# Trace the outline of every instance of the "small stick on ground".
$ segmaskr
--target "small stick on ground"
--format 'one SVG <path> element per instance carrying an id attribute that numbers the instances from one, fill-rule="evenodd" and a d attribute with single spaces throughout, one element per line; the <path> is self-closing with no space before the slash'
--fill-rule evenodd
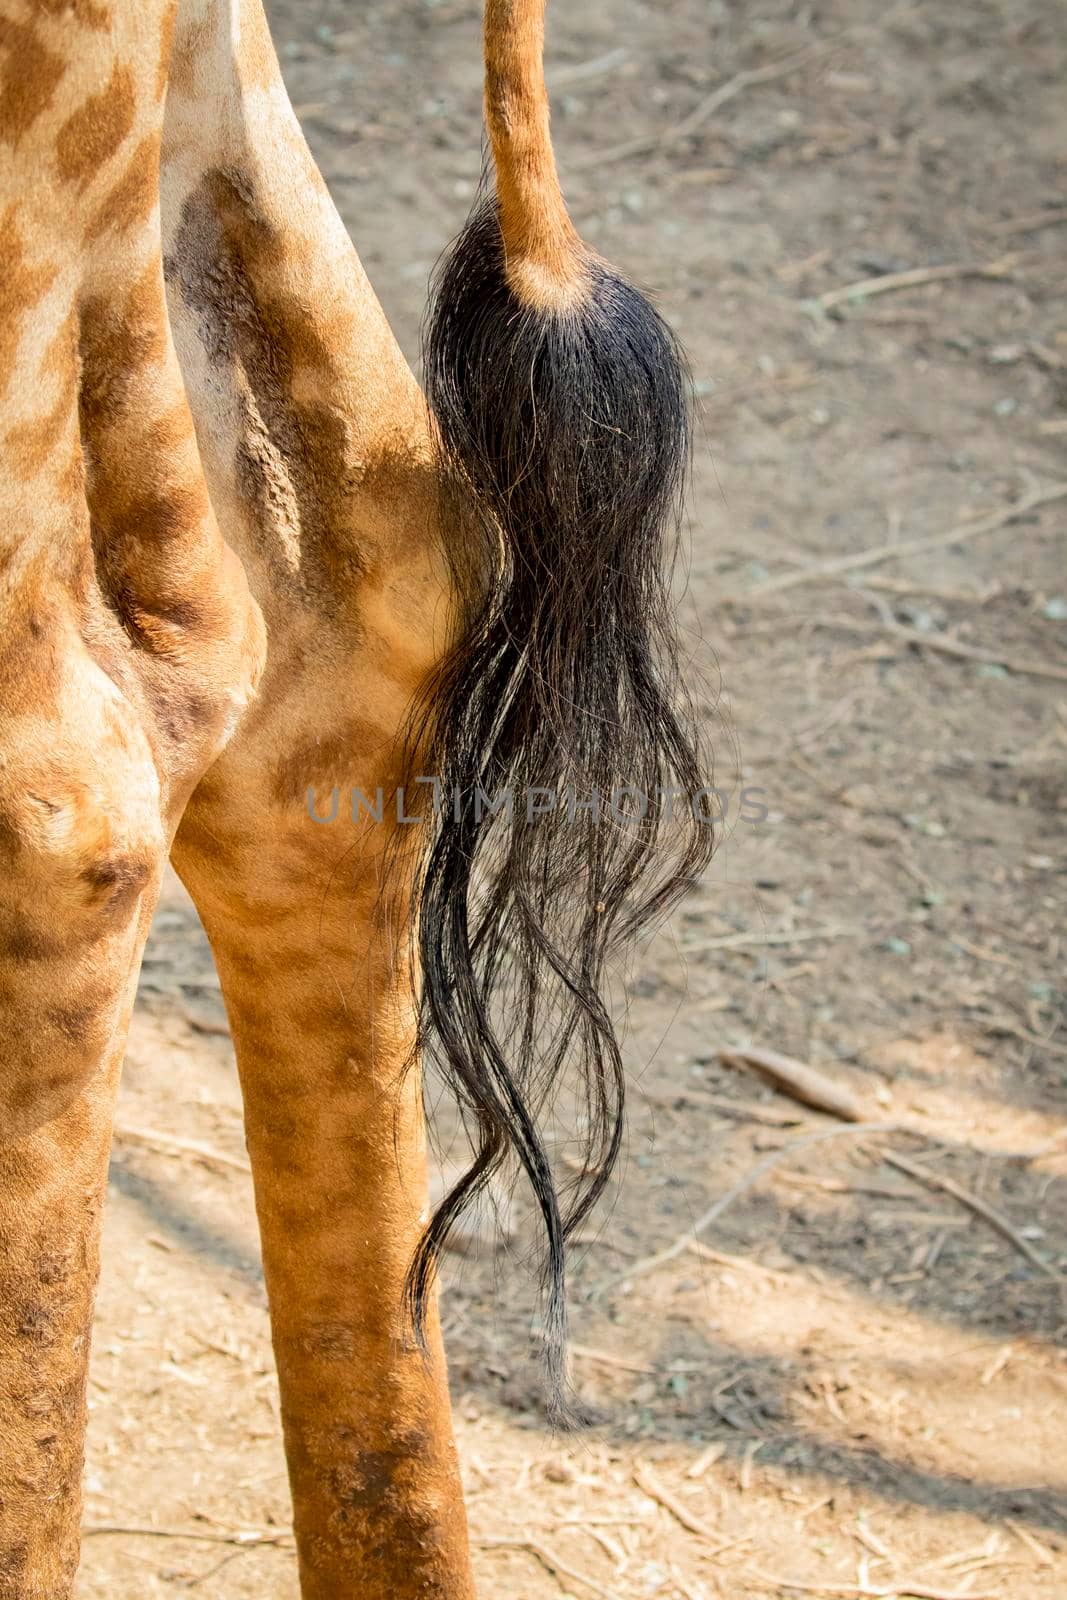
<path id="1" fill-rule="evenodd" d="M 293 1535 L 286 1531 L 254 1530 L 247 1532 L 217 1533 L 148 1526 L 109 1524 L 90 1524 L 81 1529 L 83 1537 L 102 1535 L 111 1535 L 158 1538 L 247 1547 L 268 1546 L 278 1547 L 292 1543 Z"/>
<path id="2" fill-rule="evenodd" d="M 962 523 L 938 535 L 889 542 L 851 554 L 829 559 L 798 570 L 772 577 L 751 590 L 725 596 L 727 602 L 749 604 L 768 595 L 808 583 L 877 565 L 888 560 L 935 550 L 962 543 L 985 533 L 997 531 L 1039 507 L 1067 497 L 1067 482 L 1028 491 L 1017 501 L 979 518 Z"/>
<path id="3" fill-rule="evenodd" d="M 225 1154 L 197 1140 L 181 1138 L 156 1131 L 118 1122 L 114 1128 L 114 1139 L 119 1143 L 127 1142 L 142 1145 L 166 1155 L 181 1156 L 191 1156 L 243 1174 L 251 1174 L 251 1168 L 248 1162 Z"/>
<path id="4" fill-rule="evenodd" d="M 843 29 L 823 40 L 804 46 L 760 67 L 742 70 L 712 91 L 682 120 L 664 130 L 635 137 L 568 163 L 569 170 L 598 169 L 605 163 L 635 157 L 670 148 L 696 132 L 723 106 L 747 89 L 778 80 L 796 69 L 831 53 L 852 35 L 872 30 L 868 23 L 859 23 Z M 880 29 L 911 8 L 910 0 L 885 13 L 880 20 Z"/>
<path id="5" fill-rule="evenodd" d="M 1067 667 L 1047 663 L 1022 660 L 980 647 L 972 646 L 950 637 L 922 631 L 899 623 L 886 602 L 878 595 L 856 587 L 854 591 L 864 599 L 878 614 L 881 624 L 890 635 L 906 643 L 933 650 L 956 658 L 998 666 L 1013 674 L 1048 678 L 1067 682 Z M 834 624 L 846 627 L 861 625 L 835 619 Z"/>
<path id="6" fill-rule="evenodd" d="M 1049 1037 L 1023 1028 L 1008 1017 L 994 1016 L 985 1023 L 986 1031 L 1006 1033 L 1038 1048 L 1047 1053 L 1067 1057 L 1067 1043 L 1058 1043 Z"/>
<path id="7" fill-rule="evenodd" d="M 784 1589 L 821 1596 L 837 1596 L 856 1597 L 860 1600 L 997 1600 L 993 1594 L 959 1590 L 949 1591 L 931 1588 L 923 1584 L 902 1579 L 887 1586 L 873 1586 L 825 1583 L 813 1584 L 765 1573 L 751 1567 L 747 1572 L 760 1581 Z"/>
<path id="8" fill-rule="evenodd" d="M 754 1046 L 734 1051 L 720 1051 L 720 1061 L 736 1070 L 750 1068 L 802 1104 L 850 1123 L 863 1121 L 866 1114 L 862 1105 L 849 1089 L 834 1082 L 824 1074 L 804 1063 L 770 1050 Z"/>
<path id="9" fill-rule="evenodd" d="M 949 935 L 950 942 L 965 953 L 970 955 L 979 960 L 1016 970 L 1023 970 L 1022 965 L 1018 962 L 1000 952 L 976 945 L 965 939 L 955 931 Z"/>
<path id="10" fill-rule="evenodd" d="M 735 1120 L 753 1122 L 768 1126 L 781 1128 L 794 1127 L 805 1120 L 802 1113 L 782 1110 L 756 1102 L 732 1100 L 727 1097 L 705 1092 L 700 1082 L 691 1082 L 671 1094 L 655 1094 L 643 1089 L 639 1092 L 642 1102 L 655 1107 L 673 1108 L 678 1102 L 684 1102 L 689 1106 L 697 1102 L 702 1108 L 710 1107 Z"/>
<path id="11" fill-rule="evenodd" d="M 693 1374 L 705 1372 L 706 1368 L 703 1363 L 689 1365 L 674 1363 L 667 1367 L 633 1361 L 585 1344 L 569 1342 L 567 1347 L 570 1355 L 579 1359 L 584 1359 L 595 1364 L 643 1375 L 669 1376 L 673 1374 Z"/>
<path id="12" fill-rule="evenodd" d="M 715 1557 L 729 1549 L 749 1541 L 750 1536 L 741 1536 L 723 1541 L 719 1533 L 693 1514 L 685 1504 L 662 1485 L 647 1466 L 638 1464 L 633 1473 L 634 1482 L 641 1490 L 671 1513 L 682 1526 L 695 1535 L 709 1542 L 713 1548 L 706 1553 L 711 1557 Z"/>
<path id="13" fill-rule="evenodd" d="M 589 1361 L 594 1364 L 642 1375 L 655 1374 L 661 1370 L 657 1366 L 627 1359 L 593 1347 L 571 1341 L 568 1345 L 568 1351 L 571 1356 Z"/>
<path id="14" fill-rule="evenodd" d="M 832 940 L 858 936 L 866 931 L 861 927 L 849 926 L 832 926 L 818 929 L 803 929 L 794 931 L 746 932 L 720 936 L 708 940 L 681 945 L 683 955 L 720 950 L 747 948 L 782 947 L 823 939 Z"/>
<path id="15" fill-rule="evenodd" d="M 1046 1567 L 1052 1565 L 1054 1561 L 1052 1553 L 1043 1545 L 1024 1527 L 1020 1524 L 1015 1522 L 1009 1522 L 1003 1525 L 1019 1539 L 1021 1543 L 1035 1555 L 1041 1566 Z"/>
<path id="16" fill-rule="evenodd" d="M 797 372 L 755 380 L 742 380 L 716 388 L 707 393 L 700 393 L 701 404 L 709 407 L 724 401 L 733 403 L 740 399 L 767 392 L 788 392 L 809 386 L 818 380 L 819 374 L 815 369 L 803 369 Z"/>
<path id="17" fill-rule="evenodd" d="M 626 63 L 630 56 L 630 51 L 625 47 L 617 47 L 597 57 L 578 63 L 562 65 L 553 69 L 549 74 L 550 86 L 553 94 L 562 87 L 569 87 L 577 83 L 584 83 L 613 71 Z"/>
<path id="18" fill-rule="evenodd" d="M 1018 233 L 1035 231 L 1050 226 L 1067 222 L 1067 207 L 1034 213 L 989 225 L 987 230 L 991 235 L 1004 236 Z"/>
<path id="19" fill-rule="evenodd" d="M 883 294 L 939 282 L 971 278 L 1002 280 L 1010 275 L 1018 257 L 1009 256 L 992 263 L 954 263 L 918 268 L 862 279 L 828 291 L 805 303 L 825 311 L 846 303 L 856 302 Z"/>
<path id="20" fill-rule="evenodd" d="M 673 1563 L 670 1568 L 673 1582 L 681 1594 L 688 1600 L 701 1600 L 701 1596 L 706 1596 L 707 1591 L 702 1587 L 700 1597 Z"/>
<path id="21" fill-rule="evenodd" d="M 800 1149 L 814 1146 L 835 1138 L 884 1132 L 915 1131 L 896 1121 L 843 1124 L 789 1140 L 758 1162 L 734 1185 L 705 1211 L 690 1228 L 662 1250 L 639 1260 L 590 1291 L 589 1298 L 594 1299 L 619 1284 L 647 1274 L 677 1258 L 740 1197 L 752 1187 L 781 1160 Z"/>
<path id="22" fill-rule="evenodd" d="M 189 1007 L 181 1007 L 180 1015 L 194 1031 L 209 1036 L 230 1037 L 230 1029 L 226 1017 L 213 1017 L 196 1011 Z"/>
<path id="23" fill-rule="evenodd" d="M 725 1445 L 717 1441 L 707 1446 L 686 1470 L 686 1477 L 691 1480 L 698 1480 L 703 1477 L 709 1467 L 719 1460 L 725 1453 Z"/>
<path id="24" fill-rule="evenodd" d="M 794 1127 L 804 1120 L 803 1115 L 756 1102 L 731 1100 L 726 1097 L 702 1092 L 699 1085 L 693 1085 L 695 1092 L 699 1093 L 701 1104 L 709 1106 L 729 1117 L 756 1122 L 771 1127 Z"/>
<path id="25" fill-rule="evenodd" d="M 604 1587 L 584 1573 L 561 1560 L 550 1548 L 535 1540 L 502 1536 L 473 1537 L 472 1543 L 480 1548 L 490 1549 L 494 1548 L 524 1550 L 534 1556 L 554 1578 L 564 1577 L 581 1584 L 602 1600 L 621 1600 L 617 1593 Z"/>
<path id="26" fill-rule="evenodd" d="M 688 1251 L 698 1257 L 733 1270 L 744 1272 L 773 1281 L 784 1282 L 790 1281 L 790 1274 L 764 1266 L 743 1256 L 739 1256 L 715 1250 L 698 1240 L 693 1240 L 688 1247 Z"/>
<path id="27" fill-rule="evenodd" d="M 952 638 L 925 633 L 897 623 L 883 620 L 882 626 L 889 635 L 904 642 L 956 658 L 998 667 L 1014 676 L 1029 676 L 1067 682 L 1067 667 L 1015 658 L 979 647 L 969 646 Z M 874 625 L 836 616 L 816 623 L 816 626 L 825 626 L 863 633 L 869 632 Z"/>
<path id="28" fill-rule="evenodd" d="M 942 587 L 922 582 L 887 577 L 872 576 L 865 581 L 865 588 L 905 596 L 920 595 L 927 599 L 982 606 L 1003 595 L 1005 586 L 999 581 L 991 582 L 980 590 Z"/>
<path id="29" fill-rule="evenodd" d="M 802 65 L 836 47 L 840 41 L 840 34 L 815 46 L 806 46 L 760 68 L 743 70 L 719 86 L 701 101 L 687 117 L 666 129 L 635 137 L 569 162 L 569 170 L 594 170 L 609 162 L 633 158 L 672 147 L 699 130 L 717 110 L 748 88 L 777 80 Z"/>
<path id="30" fill-rule="evenodd" d="M 947 1176 L 927 1169 L 891 1152 L 881 1151 L 881 1159 L 923 1184 L 950 1194 L 984 1220 L 1043 1273 L 1062 1285 L 1067 1283 L 1060 1273 L 1041 1256 L 1001 1213 Z"/>
<path id="31" fill-rule="evenodd" d="M 871 1553 L 886 1561 L 890 1562 L 893 1566 L 899 1567 L 899 1562 L 887 1545 L 858 1521 L 849 1531 L 853 1537 Z"/>
<path id="32" fill-rule="evenodd" d="M 823 716 L 797 730 L 789 739 L 789 746 L 803 751 L 812 744 L 816 744 L 821 738 L 849 714 L 863 693 L 863 689 L 856 689 L 840 698 Z"/>
<path id="33" fill-rule="evenodd" d="M 751 1488 L 752 1478 L 752 1468 L 755 1456 L 764 1445 L 766 1440 L 752 1439 L 746 1444 L 739 1480 L 739 1487 L 742 1492 L 746 1492 Z"/>

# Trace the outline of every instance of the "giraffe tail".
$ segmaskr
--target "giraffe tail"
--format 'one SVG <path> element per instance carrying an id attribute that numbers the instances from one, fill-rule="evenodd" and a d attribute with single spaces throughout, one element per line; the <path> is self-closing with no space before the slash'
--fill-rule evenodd
<path id="1" fill-rule="evenodd" d="M 412 1268 L 408 1289 L 417 1324 L 437 1255 L 460 1211 L 502 1163 L 515 1157 L 529 1181 L 545 1228 L 545 1346 L 550 1406 L 560 1420 L 569 1413 L 564 1384 L 566 1239 L 603 1191 L 622 1143 L 625 1073 L 605 991 L 611 957 L 676 899 L 711 857 L 712 831 L 687 802 L 705 782 L 678 675 L 669 584 L 689 449 L 688 382 L 675 338 L 642 295 L 583 245 L 566 212 L 552 150 L 542 65 L 544 0 L 485 0 L 486 117 L 495 168 L 495 194 L 481 200 L 437 274 L 425 337 L 425 378 L 448 478 L 462 512 L 449 525 L 464 530 L 450 554 L 468 615 L 462 639 L 436 685 L 429 710 L 439 777 L 449 798 L 425 867 L 419 902 L 423 1032 L 470 1115 L 475 1164 L 436 1210 Z M 543 1115 L 571 1094 L 581 1147 L 580 1176 L 568 1189 L 556 1184 Z"/>

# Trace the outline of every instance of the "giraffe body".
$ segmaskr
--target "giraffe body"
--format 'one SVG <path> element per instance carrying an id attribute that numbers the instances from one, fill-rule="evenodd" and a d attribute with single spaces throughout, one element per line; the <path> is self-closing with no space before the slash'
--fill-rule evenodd
<path id="1" fill-rule="evenodd" d="M 307 825 L 303 796 L 310 785 L 385 780 L 404 706 L 443 644 L 449 600 L 440 572 L 428 416 L 291 114 L 259 4 L 86 3 L 4 7 L 0 175 L 2 340 L 0 833 L 5 1045 L 0 1071 L 0 1594 L 7 1600 L 57 1600 L 73 1591 L 84 1378 L 113 1097 L 138 964 L 164 860 L 184 816 L 175 859 L 196 897 L 217 954 L 241 1064 L 276 1339 L 306 1596 L 469 1595 L 465 1539 L 439 1346 L 395 1348 L 401 1285 L 422 1216 L 422 1135 L 415 1077 L 400 1083 L 412 1031 L 404 975 L 390 970 L 398 938 L 376 902 L 373 840 L 354 872 L 336 874 L 330 832 Z"/>
<path id="2" fill-rule="evenodd" d="M 0 0 L 0 1195 L 0 1600 L 68 1600 L 75 1584 L 86 1366 L 113 1103 L 141 953 L 168 852 L 194 897 L 215 953 L 237 1054 L 262 1240 L 304 1600 L 468 1600 L 473 1592 L 434 1295 L 421 1294 L 421 1340 L 402 1315 L 408 1271 L 425 1229 L 426 1181 L 410 930 L 420 867 L 395 826 L 363 820 L 354 849 L 308 819 L 307 792 L 393 790 L 409 768 L 401 735 L 420 697 L 471 624 L 462 579 L 474 492 L 493 498 L 461 462 L 464 515 L 432 421 L 307 149 L 283 86 L 259 0 Z M 497 164 L 505 290 L 524 317 L 569 317 L 589 299 L 595 273 L 559 199 L 540 70 L 542 0 L 488 0 L 487 117 Z M 426 987 L 439 1014 L 446 1001 L 432 971 Z M 478 1113 L 490 1127 L 497 1109 L 488 1091 Z"/>

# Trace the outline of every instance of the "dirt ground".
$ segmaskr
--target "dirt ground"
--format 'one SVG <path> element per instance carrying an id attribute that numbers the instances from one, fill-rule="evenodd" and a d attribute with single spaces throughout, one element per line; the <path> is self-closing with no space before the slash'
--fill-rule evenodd
<path id="1" fill-rule="evenodd" d="M 546 1433 L 530 1339 L 533 1293 L 522 1215 L 510 1245 L 451 1259 L 443 1309 L 481 1594 L 527 1600 L 760 1600 L 866 1594 L 1052 1600 L 1067 1593 L 1067 1332 L 1065 922 L 1067 903 L 1067 304 L 1063 292 L 1067 210 L 1067 35 L 1057 0 L 951 0 L 887 10 L 870 0 L 726 5 L 723 0 L 557 0 L 550 39 L 558 151 L 577 222 L 593 244 L 655 293 L 688 347 L 701 406 L 687 586 L 678 603 L 729 808 L 729 839 L 668 930 L 637 957 L 626 984 L 633 1105 L 625 1173 L 573 1262 L 574 1373 L 596 1425 L 564 1440 Z M 297 1589 L 271 1357 L 232 1060 L 211 960 L 187 900 L 172 882 L 149 945 L 122 1095 L 92 1374 L 83 1597 L 293 1600 Z M 479 51 L 475 0 L 276 0 L 270 9 L 285 73 L 312 146 L 402 342 L 414 360 L 428 268 L 463 218 L 479 167 Z M 861 1135 L 721 1063 L 720 1049 L 769 1046 L 817 1066 L 906 1132 Z M 207 1145 L 230 1162 L 165 1149 L 144 1130 Z M 767 821 L 740 815 L 739 785 L 763 789 Z M 749 1181 L 686 1248 L 685 1233 L 747 1177 Z M 879 278 L 934 268 L 910 288 Z"/>

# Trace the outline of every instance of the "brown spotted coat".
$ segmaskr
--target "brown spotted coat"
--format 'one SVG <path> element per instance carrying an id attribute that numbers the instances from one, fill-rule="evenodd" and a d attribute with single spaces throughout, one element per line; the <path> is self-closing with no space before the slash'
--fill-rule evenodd
<path id="1" fill-rule="evenodd" d="M 428 1356 L 413 1347 L 400 1318 L 401 1286 L 426 1203 L 419 1080 L 402 1072 L 413 1036 L 402 883 L 385 899 L 378 874 L 389 827 L 342 833 L 308 821 L 306 790 L 391 783 L 405 710 L 447 643 L 454 613 L 440 553 L 442 518 L 427 412 L 308 153 L 285 94 L 258 0 L 0 0 L 0 1028 L 0 1600 L 68 1600 L 75 1580 L 86 1364 L 113 1100 L 141 950 L 168 850 L 195 898 L 214 948 L 237 1048 L 277 1356 L 304 1597 L 308 1600 L 467 1600 L 472 1592 L 439 1334 L 432 1320 Z"/>

